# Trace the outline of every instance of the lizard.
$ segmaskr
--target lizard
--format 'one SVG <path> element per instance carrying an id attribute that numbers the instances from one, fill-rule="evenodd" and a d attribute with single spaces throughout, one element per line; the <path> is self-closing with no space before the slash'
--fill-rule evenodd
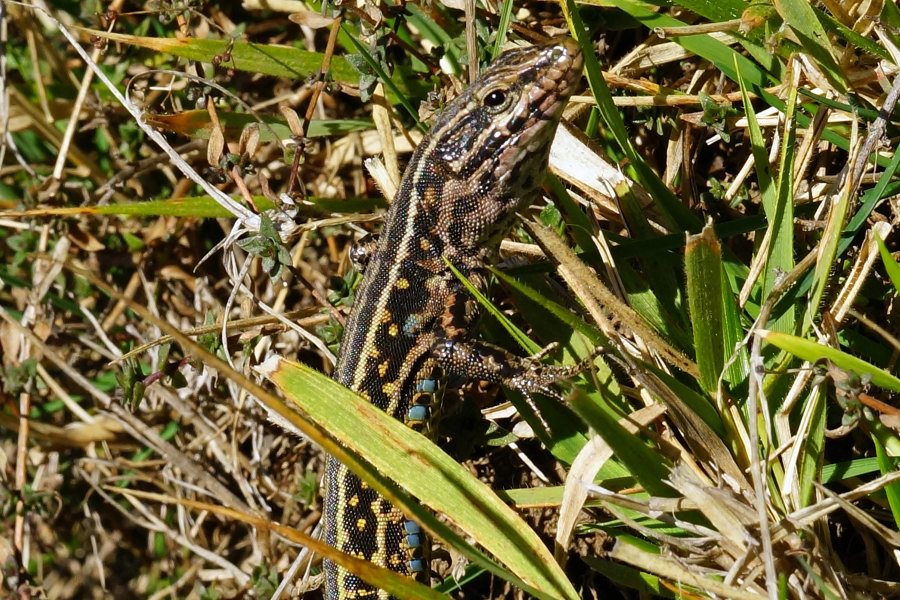
<path id="1" fill-rule="evenodd" d="M 408 163 L 371 255 L 360 256 L 364 272 L 346 323 L 333 378 L 392 415 L 414 426 L 423 422 L 439 376 L 447 376 L 498 383 L 527 394 L 551 392 L 551 384 L 572 374 L 569 368 L 544 365 L 535 357 L 523 358 L 469 337 L 478 315 L 478 305 L 447 265 L 448 261 L 480 290 L 488 285 L 486 266 L 496 261 L 500 242 L 511 228 L 518 213 L 538 197 L 552 142 L 562 111 L 581 77 L 582 57 L 578 44 L 567 37 L 537 45 L 513 49 L 502 54 L 464 91 L 444 107 Z M 328 545 L 408 576 L 418 576 L 427 569 L 417 549 L 418 527 L 333 457 L 327 457 L 325 470 L 324 537 Z M 325 597 L 329 600 L 356 598 L 389 598 L 387 593 L 325 559 Z"/>

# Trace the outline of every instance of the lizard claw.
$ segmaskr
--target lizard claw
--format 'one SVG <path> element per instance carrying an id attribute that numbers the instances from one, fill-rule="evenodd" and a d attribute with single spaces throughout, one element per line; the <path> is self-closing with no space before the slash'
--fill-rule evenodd
<path id="1" fill-rule="evenodd" d="M 602 348 L 596 347 L 585 359 L 573 365 L 548 365 L 541 363 L 540 359 L 558 347 L 558 343 L 552 343 L 532 356 L 521 360 L 521 371 L 509 379 L 509 386 L 523 393 L 535 392 L 547 395 L 561 401 L 563 400 L 560 394 L 553 389 L 553 384 L 569 379 L 590 368 Z"/>
<path id="2" fill-rule="evenodd" d="M 584 359 L 575 365 L 547 365 L 539 362 L 539 358 L 544 356 L 554 349 L 558 345 L 554 343 L 546 347 L 536 354 L 521 361 L 521 371 L 509 378 L 507 385 L 522 394 L 529 406 L 540 421 L 545 430 L 549 430 L 549 426 L 535 404 L 532 395 L 538 393 L 553 399 L 561 403 L 565 403 L 565 398 L 555 386 L 558 382 L 569 379 L 589 368 L 602 349 L 596 348 Z"/>

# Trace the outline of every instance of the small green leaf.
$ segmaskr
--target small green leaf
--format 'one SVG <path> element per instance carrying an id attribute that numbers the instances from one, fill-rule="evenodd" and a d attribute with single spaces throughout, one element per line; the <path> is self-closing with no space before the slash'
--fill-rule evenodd
<path id="1" fill-rule="evenodd" d="M 271 220 L 263 213 L 260 217 L 260 226 L 258 234 L 239 241 L 238 245 L 249 253 L 259 257 L 264 270 L 270 278 L 275 279 L 279 277 L 283 267 L 289 267 L 292 263 L 290 254 L 285 247 Z"/>
<path id="2" fill-rule="evenodd" d="M 721 137 L 724 142 L 730 142 L 730 132 L 726 122 L 726 118 L 737 115 L 737 111 L 731 107 L 731 103 L 721 103 L 712 99 L 709 95 L 702 92 L 699 95 L 700 104 L 703 110 L 701 122 L 708 126 Z"/>
<path id="3" fill-rule="evenodd" d="M 125 242 L 127 247 L 130 252 L 138 252 L 143 250 L 146 246 L 144 240 L 132 234 L 127 232 L 122 232 L 122 238 Z"/>

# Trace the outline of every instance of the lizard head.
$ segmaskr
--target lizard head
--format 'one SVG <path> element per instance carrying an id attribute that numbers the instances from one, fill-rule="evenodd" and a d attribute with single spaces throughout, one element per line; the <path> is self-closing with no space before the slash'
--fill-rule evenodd
<path id="1" fill-rule="evenodd" d="M 580 49 L 575 41 L 564 37 L 540 45 L 511 50 L 501 55 L 458 97 L 446 106 L 417 150 L 419 168 L 438 175 L 435 179 L 441 182 L 441 193 L 431 197 L 441 199 L 437 207 L 439 228 L 445 230 L 450 246 L 462 251 L 502 234 L 516 212 L 532 201 L 542 181 L 551 145 L 563 108 L 573 93 L 581 75 L 583 61 Z"/>
<path id="2" fill-rule="evenodd" d="M 465 177 L 489 163 L 502 168 L 506 162 L 524 165 L 520 155 L 534 152 L 550 144 L 562 111 L 581 75 L 582 57 L 577 43 L 566 37 L 537 46 L 518 48 L 505 52 L 478 77 L 462 94 L 445 107 L 428 136 L 434 145 L 432 154 L 450 172 L 459 177 Z"/>

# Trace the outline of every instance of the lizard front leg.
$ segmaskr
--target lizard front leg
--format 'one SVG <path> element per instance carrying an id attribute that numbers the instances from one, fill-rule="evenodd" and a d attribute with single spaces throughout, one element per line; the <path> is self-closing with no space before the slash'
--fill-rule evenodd
<path id="1" fill-rule="evenodd" d="M 470 331 L 478 312 L 474 299 L 460 290 L 447 296 L 443 314 L 439 320 L 431 353 L 435 361 L 447 375 L 499 384 L 522 393 L 540 418 L 531 398 L 532 393 L 540 393 L 562 401 L 562 397 L 553 387 L 555 383 L 570 378 L 584 369 L 584 365 L 556 366 L 541 364 L 540 359 L 549 349 L 544 350 L 532 357 L 520 357 L 504 349 L 485 342 L 468 339 L 466 332 Z M 478 286 L 484 280 L 477 270 L 469 274 L 469 278 Z"/>
<path id="2" fill-rule="evenodd" d="M 561 400 L 559 393 L 552 387 L 555 383 L 572 377 L 583 369 L 582 365 L 555 366 L 541 363 L 538 359 L 545 354 L 546 349 L 531 357 L 520 357 L 504 349 L 485 342 L 442 338 L 431 348 L 436 361 L 447 374 L 504 385 L 528 396 L 533 393 L 540 393 Z"/>

